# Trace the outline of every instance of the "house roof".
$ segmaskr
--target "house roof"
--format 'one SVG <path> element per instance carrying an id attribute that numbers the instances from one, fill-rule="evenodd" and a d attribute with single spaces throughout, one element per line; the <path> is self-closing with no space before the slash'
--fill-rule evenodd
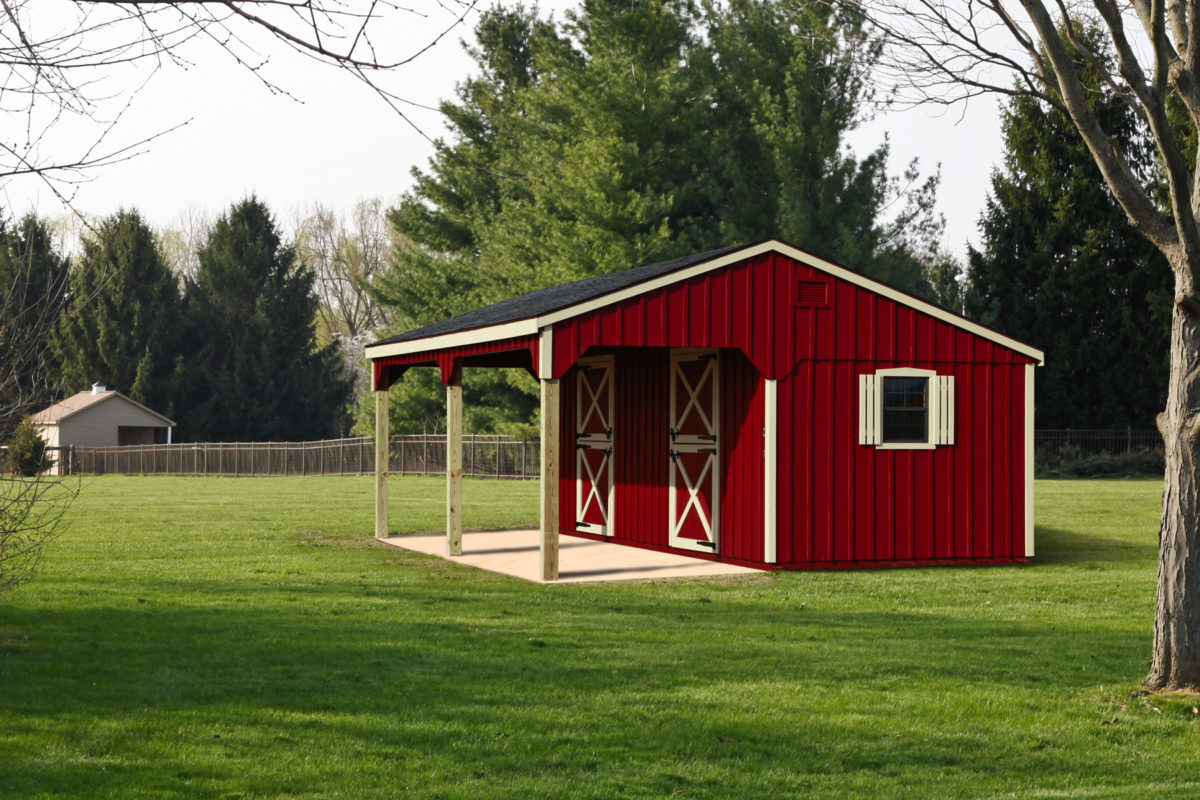
<path id="1" fill-rule="evenodd" d="M 767 252 L 776 252 L 891 299 L 1035 359 L 1040 363 L 1045 362 L 1042 351 L 956 313 L 776 239 L 770 239 L 704 252 L 537 290 L 369 344 L 366 348 L 369 359 L 449 348 L 469 342 L 490 341 L 537 334 L 553 323 Z"/>
<path id="2" fill-rule="evenodd" d="M 31 416 L 35 423 L 43 425 L 55 425 L 88 409 L 113 398 L 118 397 L 130 404 L 162 420 L 168 428 L 175 426 L 175 422 L 135 401 L 119 392 L 110 390 L 94 394 L 91 390 L 85 390 L 69 397 Z"/>
<path id="3" fill-rule="evenodd" d="M 738 245 L 646 265 L 537 290 L 391 337 L 368 345 L 372 347 L 496 325 L 513 321 L 535 317 L 574 306 L 688 267 L 711 260 L 727 253 L 743 249 L 747 245 Z"/>

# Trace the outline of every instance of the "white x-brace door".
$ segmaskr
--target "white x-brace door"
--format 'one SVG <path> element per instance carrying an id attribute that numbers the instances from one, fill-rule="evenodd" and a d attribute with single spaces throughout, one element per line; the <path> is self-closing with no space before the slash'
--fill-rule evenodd
<path id="1" fill-rule="evenodd" d="M 674 547 L 714 553 L 719 551 L 719 360 L 717 351 L 677 351 L 672 353 L 670 361 L 669 436 L 669 544 Z"/>
<path id="2" fill-rule="evenodd" d="M 576 530 L 609 536 L 613 534 L 612 517 L 614 495 L 612 449 L 613 419 L 613 357 L 607 356 L 580 361 L 577 369 L 575 431 L 576 453 Z"/>

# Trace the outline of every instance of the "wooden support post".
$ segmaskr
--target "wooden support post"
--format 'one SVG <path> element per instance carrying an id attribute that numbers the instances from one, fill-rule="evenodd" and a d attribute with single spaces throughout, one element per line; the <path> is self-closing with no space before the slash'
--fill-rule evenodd
<path id="1" fill-rule="evenodd" d="M 446 499 L 447 555 L 453 556 L 462 554 L 462 527 L 463 422 L 462 367 L 456 366 L 447 385 L 447 441 L 446 460 L 447 494 Z"/>
<path id="2" fill-rule="evenodd" d="M 541 472 L 540 476 L 541 506 L 540 546 L 542 579 L 548 581 L 557 580 L 559 569 L 559 484 L 560 462 L 560 408 L 561 390 L 560 381 L 556 379 L 542 379 L 541 384 L 541 418 L 540 423 L 541 445 Z"/>
<path id="3" fill-rule="evenodd" d="M 388 474 L 389 468 L 389 458 L 388 390 L 375 391 L 376 403 L 376 451 L 375 466 L 376 488 L 375 521 L 375 538 L 385 538 L 389 532 Z"/>

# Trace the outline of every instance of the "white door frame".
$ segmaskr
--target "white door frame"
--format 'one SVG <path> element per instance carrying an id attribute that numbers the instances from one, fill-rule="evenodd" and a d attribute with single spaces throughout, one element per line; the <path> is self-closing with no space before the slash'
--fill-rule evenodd
<path id="1" fill-rule="evenodd" d="M 615 501 L 615 488 L 613 480 L 613 436 L 614 394 L 613 389 L 615 369 L 614 356 L 609 355 L 580 359 L 577 363 L 575 417 L 576 486 L 576 531 L 609 536 L 613 535 L 613 513 Z M 602 369 L 606 373 L 597 390 L 593 391 L 585 376 L 587 369 Z M 594 505 L 599 509 L 604 522 L 598 525 L 584 521 L 585 512 Z M 583 425 L 591 420 L 597 414 L 604 433 L 582 433 Z M 597 450 L 605 451 L 598 468 L 593 470 L 585 454 Z M 607 492 L 603 498 L 595 485 L 602 474 L 607 480 Z"/>
<path id="2" fill-rule="evenodd" d="M 672 350 L 669 363 L 669 400 L 668 421 L 670 462 L 668 466 L 669 514 L 669 543 L 672 547 L 716 554 L 720 551 L 720 388 L 719 351 L 714 349 L 689 349 Z M 691 513 L 696 513 L 709 539 L 705 541 L 680 536 L 681 522 L 686 521 Z M 682 362 L 702 360 L 709 362 L 697 386 L 692 386 L 678 365 Z M 691 476 L 676 455 L 684 453 L 705 453 L 709 455 L 698 475 Z M 692 414 L 698 414 L 705 432 L 700 434 L 681 434 L 676 429 Z M 707 519 L 701 510 L 698 496 L 707 482 L 711 482 L 710 508 L 711 516 Z M 709 388 L 711 414 L 705 412 L 701 389 L 707 381 Z M 681 389 L 689 394 L 682 412 L 677 418 L 677 401 Z M 681 510 L 679 507 L 678 496 L 681 480 L 688 497 Z"/>

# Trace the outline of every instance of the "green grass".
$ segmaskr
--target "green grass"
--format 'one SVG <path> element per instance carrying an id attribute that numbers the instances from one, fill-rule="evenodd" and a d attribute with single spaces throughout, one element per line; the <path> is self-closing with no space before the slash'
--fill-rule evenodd
<path id="1" fill-rule="evenodd" d="M 371 478 L 176 479 L 151 477 L 90 479 L 39 575 L 0 604 L 0 798 L 398 798 L 833 797 L 1194 798 L 1200 796 L 1200 697 L 1140 697 L 1150 646 L 1160 483 L 1152 480 L 1038 482 L 1038 560 L 1028 566 L 771 573 L 733 579 L 538 586 L 371 544 Z M 532 525 L 536 518 L 536 484 L 467 481 L 465 519 L 473 527 Z M 439 528 L 444 500 L 441 480 L 393 479 L 393 523 L 404 532 Z"/>

